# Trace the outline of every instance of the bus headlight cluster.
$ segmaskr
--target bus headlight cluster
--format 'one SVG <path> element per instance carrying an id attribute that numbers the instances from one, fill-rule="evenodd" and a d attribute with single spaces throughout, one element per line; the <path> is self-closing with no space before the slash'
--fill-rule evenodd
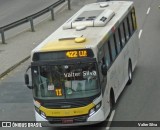
<path id="1" fill-rule="evenodd" d="M 41 111 L 41 116 L 46 119 L 46 117 L 45 113 Z"/>
<path id="2" fill-rule="evenodd" d="M 46 114 L 39 109 L 40 108 L 35 107 L 35 109 L 39 115 L 40 115 L 44 118 L 46 119 Z"/>
<path id="3" fill-rule="evenodd" d="M 96 106 L 91 109 L 90 108 L 89 116 L 93 115 L 96 111 L 98 111 L 101 106 L 101 102 L 99 102 Z"/>

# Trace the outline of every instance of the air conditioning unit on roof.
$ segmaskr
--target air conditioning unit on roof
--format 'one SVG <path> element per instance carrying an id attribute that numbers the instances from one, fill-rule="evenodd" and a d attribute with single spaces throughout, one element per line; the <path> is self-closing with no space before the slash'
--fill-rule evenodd
<path id="1" fill-rule="evenodd" d="M 79 26 L 94 27 L 102 27 L 106 25 L 113 17 L 115 15 L 114 11 L 107 9 L 102 9 L 104 10 L 100 9 L 102 10 L 91 10 L 82 12 L 79 16 L 74 19 L 73 19 L 67 23 L 63 26 L 63 29 L 70 29 L 75 28 Z"/>

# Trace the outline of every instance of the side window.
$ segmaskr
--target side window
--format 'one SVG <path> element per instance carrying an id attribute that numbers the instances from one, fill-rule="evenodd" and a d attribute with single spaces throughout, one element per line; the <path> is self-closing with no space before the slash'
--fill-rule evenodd
<path id="1" fill-rule="evenodd" d="M 128 41 L 130 36 L 129 31 L 129 27 L 127 21 L 127 17 L 124 21 L 125 35 L 126 33 L 125 37 L 126 35 L 126 40 Z"/>
<path id="2" fill-rule="evenodd" d="M 133 8 L 131 12 L 132 16 L 133 26 L 134 24 L 134 30 L 138 29 L 137 28 L 137 24 L 136 20 L 135 9 Z"/>
<path id="3" fill-rule="evenodd" d="M 100 62 L 101 60 L 104 56 L 104 44 L 100 49 L 98 54 L 98 58 Z"/>
<path id="4" fill-rule="evenodd" d="M 117 29 L 115 32 L 115 34 L 116 44 L 118 53 L 120 53 L 121 49 L 121 46 L 120 37 Z"/>
<path id="5" fill-rule="evenodd" d="M 113 35 L 112 35 L 109 40 L 110 48 L 111 49 L 112 61 L 114 61 L 116 57 L 117 53 L 116 55 L 116 50 L 115 43 Z"/>
<path id="6" fill-rule="evenodd" d="M 99 63 L 100 71 L 100 82 L 103 82 L 103 79 L 104 77 L 101 70 L 101 67 L 104 63 L 104 45 L 99 49 L 98 56 L 98 60 L 100 64 Z"/>
<path id="7" fill-rule="evenodd" d="M 123 26 L 123 24 L 121 24 L 119 30 L 119 34 L 120 32 L 122 46 L 126 45 L 125 44 L 125 34 Z"/>
<path id="8" fill-rule="evenodd" d="M 105 45 L 105 53 L 106 51 L 105 58 L 105 62 L 107 66 L 107 68 L 109 68 L 111 64 L 111 58 L 109 48 L 109 46 L 108 41 Z"/>
<path id="9" fill-rule="evenodd" d="M 128 21 L 130 30 L 131 36 L 134 31 L 134 27 L 132 19 L 131 12 L 128 16 Z"/>

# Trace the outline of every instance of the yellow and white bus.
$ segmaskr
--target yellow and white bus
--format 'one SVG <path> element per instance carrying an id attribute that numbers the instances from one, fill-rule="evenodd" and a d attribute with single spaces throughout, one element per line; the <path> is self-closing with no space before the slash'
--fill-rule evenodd
<path id="1" fill-rule="evenodd" d="M 132 1 L 110 1 L 108 2 L 104 2 L 94 3 L 86 5 L 81 9 L 60 27 L 32 51 L 31 56 L 31 64 L 32 86 L 29 85 L 29 76 L 26 71 L 25 78 L 25 83 L 33 92 L 36 121 L 46 121 L 56 126 L 59 125 L 86 125 L 104 121 L 108 116 L 122 91 L 126 85 L 132 83 L 132 73 L 136 66 L 139 55 L 139 46 L 135 9 Z"/>

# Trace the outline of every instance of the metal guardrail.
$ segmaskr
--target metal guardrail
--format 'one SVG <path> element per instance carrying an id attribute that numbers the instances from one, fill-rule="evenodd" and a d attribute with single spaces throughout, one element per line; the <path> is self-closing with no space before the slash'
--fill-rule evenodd
<path id="1" fill-rule="evenodd" d="M 51 17 L 53 21 L 54 19 L 54 8 L 65 2 L 66 0 L 60 0 L 58 1 L 46 8 L 36 13 L 26 17 L 10 24 L 6 25 L 2 27 L 0 27 L 0 31 L 1 35 L 2 43 L 5 44 L 5 37 L 4 32 L 11 29 L 16 27 L 25 23 L 30 22 L 31 27 L 31 31 L 33 32 L 35 31 L 34 26 L 33 20 L 38 17 L 46 13 L 51 12 Z M 68 8 L 70 11 L 71 7 L 70 4 L 70 0 L 67 0 L 68 2 Z"/>

